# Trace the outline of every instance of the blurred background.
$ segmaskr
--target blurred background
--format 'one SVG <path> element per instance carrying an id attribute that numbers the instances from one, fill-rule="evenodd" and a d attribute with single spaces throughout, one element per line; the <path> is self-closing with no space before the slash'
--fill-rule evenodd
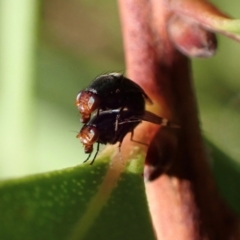
<path id="1" fill-rule="evenodd" d="M 80 164 L 88 156 L 84 154 L 82 146 L 76 136 L 81 126 L 78 112 L 74 104 L 77 93 L 98 75 L 111 71 L 124 71 L 124 64 L 120 26 L 118 16 L 117 2 L 108 0 L 94 1 L 67 1 L 49 0 L 45 1 L 27 0 L 20 1 L 12 0 L 2 0 L 0 4 L 0 130 L 0 179 L 64 168 Z"/>
<path id="2" fill-rule="evenodd" d="M 86 157 L 80 143 L 75 137 L 81 126 L 77 110 L 74 105 L 76 94 L 98 75 L 104 73 L 114 71 L 124 71 L 124 60 L 117 2 L 110 0 L 68 0 L 47 0 L 43 1 L 29 0 L 1 0 L 0 5 L 0 129 L 0 179 L 64 168 L 80 164 Z M 205 60 L 198 59 L 193 61 L 193 72 L 196 91 L 198 99 L 202 127 L 204 135 L 211 140 L 233 159 L 231 163 L 235 169 L 239 169 L 240 163 L 240 59 L 240 44 L 218 35 L 219 45 L 218 53 L 213 58 Z M 236 0 L 229 2 L 215 0 L 216 4 L 227 13 L 231 13 L 232 16 L 240 18 L 240 2 Z"/>

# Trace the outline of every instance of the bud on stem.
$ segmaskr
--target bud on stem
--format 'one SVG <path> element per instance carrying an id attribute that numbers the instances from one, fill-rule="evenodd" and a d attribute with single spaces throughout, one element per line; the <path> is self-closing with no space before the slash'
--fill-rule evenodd
<path id="1" fill-rule="evenodd" d="M 168 31 L 170 39 L 177 49 L 181 52 L 187 56 L 192 57 L 207 58 L 212 56 L 215 54 L 217 46 L 217 40 L 215 34 L 205 29 L 197 23 L 197 22 L 185 17 L 174 15 L 169 19 L 168 25 Z"/>

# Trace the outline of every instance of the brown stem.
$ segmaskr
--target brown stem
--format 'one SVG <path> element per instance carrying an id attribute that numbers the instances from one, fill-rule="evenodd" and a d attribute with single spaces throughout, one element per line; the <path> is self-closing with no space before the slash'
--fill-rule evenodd
<path id="1" fill-rule="evenodd" d="M 180 134 L 173 133 L 173 138 L 177 138 L 178 145 L 175 159 L 169 171 L 163 174 L 154 181 L 145 183 L 150 212 L 157 238 L 163 240 L 181 239 L 185 240 L 200 239 L 238 239 L 237 220 L 227 209 L 218 195 L 209 167 L 199 125 L 197 107 L 194 91 L 192 84 L 190 63 L 188 59 L 176 51 L 169 40 L 166 29 L 168 17 L 172 14 L 162 0 L 119 0 L 124 42 L 127 71 L 128 76 L 144 88 L 155 104 L 150 109 L 157 114 L 178 122 L 181 126 Z M 164 141 L 158 133 L 154 139 L 154 145 L 150 145 L 147 161 L 156 163 L 162 161 L 158 153 L 165 150 L 160 148 L 165 145 L 158 141 Z M 159 130 L 156 126 L 149 124 L 143 124 L 136 131 L 139 136 L 150 141 Z"/>

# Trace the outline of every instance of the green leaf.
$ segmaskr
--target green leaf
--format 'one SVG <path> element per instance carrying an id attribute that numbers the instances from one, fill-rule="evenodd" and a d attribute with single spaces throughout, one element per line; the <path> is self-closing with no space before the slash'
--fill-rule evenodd
<path id="1" fill-rule="evenodd" d="M 239 206 L 240 198 L 239 190 L 240 188 L 240 168 L 238 163 L 237 165 L 235 161 L 225 153 L 218 148 L 218 147 L 208 140 L 207 141 L 208 148 L 212 161 L 212 163 L 211 163 L 214 176 L 218 185 L 219 191 L 222 196 L 226 201 L 232 210 L 239 214 L 240 214 L 240 204 Z"/>
<path id="2" fill-rule="evenodd" d="M 19 239 L 42 239 L 46 240 L 61 239 L 73 240 L 80 239 L 145 239 L 154 239 L 154 236 L 147 205 L 144 189 L 143 179 L 141 175 L 140 165 L 142 165 L 140 160 L 134 160 L 125 168 L 118 155 L 116 160 L 122 169 L 119 171 L 107 161 L 106 157 L 101 159 L 97 159 L 93 165 L 83 164 L 79 166 L 58 171 L 35 175 L 23 178 L 10 180 L 0 183 L 0 239 L 6 239 L 10 240 Z"/>
<path id="3" fill-rule="evenodd" d="M 99 159 L 97 159 L 93 165 L 83 164 L 74 167 L 52 172 L 35 175 L 17 179 L 7 180 L 0 183 L 0 239 L 6 239 L 10 240 L 21 239 L 27 240 L 34 239 L 55 240 L 100 239 L 112 239 L 116 240 L 121 239 L 154 239 L 154 235 L 148 210 L 142 175 L 142 158 L 140 154 L 136 153 L 134 155 L 136 159 L 132 159 L 125 167 L 118 154 L 113 159 L 110 164 L 108 156 L 112 153 L 108 151 L 104 151 Z M 214 174 L 220 185 L 220 190 L 234 209 L 239 212 L 239 200 L 236 196 L 237 188 L 236 181 L 239 181 L 239 169 L 231 168 L 231 159 L 208 140 L 207 144 L 210 150 L 210 154 L 213 160 L 213 167 Z M 225 175 L 228 176 L 227 180 L 221 177 Z M 234 169 L 237 174 L 232 174 Z"/>

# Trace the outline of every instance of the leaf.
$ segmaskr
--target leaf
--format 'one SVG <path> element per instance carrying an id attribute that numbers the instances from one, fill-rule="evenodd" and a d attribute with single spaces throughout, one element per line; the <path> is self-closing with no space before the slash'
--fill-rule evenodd
<path id="1" fill-rule="evenodd" d="M 4 181 L 0 185 L 0 239 L 6 239 L 10 240 L 19 239 L 42 239 L 46 240 L 61 239 L 71 240 L 80 239 L 154 239 L 153 229 L 152 228 L 145 195 L 144 190 L 143 179 L 140 173 L 140 160 L 134 160 L 129 164 L 120 177 L 116 173 L 116 169 L 111 165 L 106 157 L 102 157 L 101 159 L 97 159 L 93 165 L 84 164 L 75 167 L 22 178 Z M 107 177 L 115 176 L 116 184 L 112 181 L 106 181 Z M 116 159 L 119 163 L 123 166 L 122 160 Z"/>
<path id="2" fill-rule="evenodd" d="M 147 205 L 142 175 L 142 159 L 139 154 L 135 154 L 137 159 L 132 159 L 126 168 L 117 153 L 115 164 L 116 162 L 119 167 L 114 166 L 114 161 L 109 164 L 109 159 L 105 154 L 95 161 L 94 165 L 83 164 L 70 168 L 26 177 L 17 179 L 7 180 L 0 183 L 0 239 L 6 239 L 10 240 L 21 239 L 27 240 L 34 239 L 54 240 L 97 239 L 154 239 L 153 231 Z M 238 198 L 236 198 L 237 186 L 236 182 L 239 182 L 239 169 L 231 167 L 231 159 L 213 144 L 207 141 L 210 150 L 210 154 L 214 161 L 214 174 L 220 185 L 220 189 L 235 210 L 239 212 Z M 224 179 L 222 176 L 228 176 Z"/>
<path id="3" fill-rule="evenodd" d="M 240 214 L 240 204 L 239 206 L 240 198 L 239 192 L 240 184 L 240 168 L 238 163 L 237 165 L 235 161 L 225 153 L 218 148 L 215 144 L 208 140 L 206 140 L 209 152 L 211 157 L 213 161 L 212 164 L 212 168 L 214 176 L 218 185 L 219 190 L 221 195 L 225 198 L 226 201 L 230 206 L 236 213 Z"/>

